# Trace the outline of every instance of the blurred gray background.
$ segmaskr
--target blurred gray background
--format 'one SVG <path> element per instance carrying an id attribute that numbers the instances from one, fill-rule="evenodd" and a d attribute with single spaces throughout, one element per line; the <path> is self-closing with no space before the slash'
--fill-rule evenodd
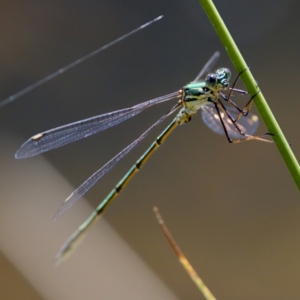
<path id="1" fill-rule="evenodd" d="M 159 229 L 152 211 L 154 205 L 158 206 L 171 232 L 198 273 L 218 299 L 300 299 L 300 199 L 298 191 L 275 145 L 253 141 L 230 146 L 224 137 L 214 134 L 202 122 L 200 113 L 189 123 L 177 129 L 154 155 L 110 208 L 104 217 L 167 286 L 181 299 L 202 299 L 200 293 L 181 267 Z M 2 0 L 0 6 L 0 99 L 4 99 L 49 74 L 163 13 L 164 18 L 150 27 L 127 39 L 0 110 L 0 129 L 7 134 L 0 135 L 1 147 L 5 148 L 8 132 L 23 141 L 34 134 L 61 125 L 99 114 L 131 106 L 143 101 L 175 91 L 193 79 L 214 51 L 220 50 L 222 55 L 217 67 L 229 67 L 236 74 L 228 57 L 197 0 L 121 1 L 68 1 L 64 0 L 42 1 L 14 1 Z M 300 36 L 299 21 L 300 2 L 290 0 L 240 1 L 236 0 L 226 1 L 216 0 L 215 3 L 265 96 L 275 116 L 298 158 L 300 153 L 299 122 L 300 103 L 298 93 Z M 151 108 L 140 115 L 107 131 L 43 155 L 75 188 L 158 119 L 174 103 L 167 103 Z M 143 142 L 85 196 L 94 208 L 111 189 L 166 125 L 167 121 L 149 135 Z M 4 255 L 1 259 L 0 291 L 6 299 L 43 299 Z M 18 189 L 13 172 L 8 171 L 4 176 Z M 76 209 L 76 205 L 63 218 L 67 220 Z M 242 105 L 248 99 L 235 97 L 236 101 Z M 4 284 L 8 274 L 12 274 L 10 285 Z M 261 123 L 259 133 L 267 132 L 265 126 Z M 43 222 L 50 223 L 55 210 Z M 67 268 L 72 265 L 72 258 L 62 267 Z M 35 294 L 26 298 L 22 286 L 29 293 Z M 76 255 L 85 256 L 83 247 Z M 16 161 L 20 169 L 25 161 Z M 18 290 L 22 291 L 20 296 L 13 293 Z M 26 204 L 31 207 L 30 198 Z M 59 222 L 54 226 L 59 230 Z"/>

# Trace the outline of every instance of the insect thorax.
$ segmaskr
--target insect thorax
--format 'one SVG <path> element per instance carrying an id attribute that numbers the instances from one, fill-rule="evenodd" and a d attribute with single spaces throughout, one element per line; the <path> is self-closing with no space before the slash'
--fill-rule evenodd
<path id="1" fill-rule="evenodd" d="M 183 87 L 182 92 L 183 90 L 183 99 L 182 99 L 186 108 L 197 111 L 201 106 L 207 103 L 209 98 L 213 96 L 213 92 L 208 88 L 206 87 L 205 82 L 193 82 Z"/>

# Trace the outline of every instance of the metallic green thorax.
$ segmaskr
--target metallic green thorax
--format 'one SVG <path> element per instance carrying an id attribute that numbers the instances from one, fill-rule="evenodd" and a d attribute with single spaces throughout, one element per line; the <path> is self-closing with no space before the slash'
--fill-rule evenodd
<path id="1" fill-rule="evenodd" d="M 191 109 L 196 112 L 201 106 L 207 103 L 209 98 L 213 96 L 212 91 L 208 89 L 205 83 L 205 81 L 200 81 L 202 82 L 193 82 L 187 85 L 182 88 L 183 97 L 182 99 L 185 107 Z"/>
<path id="2" fill-rule="evenodd" d="M 199 100 L 205 96 L 208 91 L 208 89 L 204 81 L 200 81 L 202 82 L 192 82 L 185 86 L 184 86 L 182 90 L 184 91 L 184 101 L 187 102 L 198 100 Z"/>
<path id="3" fill-rule="evenodd" d="M 182 95 L 182 100 L 184 105 L 186 109 L 186 113 L 194 114 L 201 106 L 213 101 L 219 96 L 220 90 L 224 90 L 228 89 L 230 79 L 231 75 L 230 70 L 226 68 L 217 69 L 216 73 L 208 74 L 205 80 L 200 81 L 192 82 L 185 86 L 181 89 Z"/>

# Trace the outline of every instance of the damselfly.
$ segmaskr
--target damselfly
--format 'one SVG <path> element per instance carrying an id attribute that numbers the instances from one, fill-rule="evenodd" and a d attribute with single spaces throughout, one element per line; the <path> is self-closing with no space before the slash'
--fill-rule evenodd
<path id="1" fill-rule="evenodd" d="M 129 119 L 154 105 L 175 99 L 179 99 L 174 106 L 139 137 L 90 177 L 67 198 L 54 216 L 54 221 L 65 212 L 117 163 L 145 138 L 151 130 L 179 109 L 178 113 L 171 123 L 158 137 L 149 148 L 130 169 L 116 186 L 90 216 L 65 243 L 60 250 L 57 256 L 58 261 L 65 259 L 72 251 L 78 243 L 79 239 L 84 235 L 91 226 L 103 213 L 108 206 L 118 195 L 135 174 L 144 164 L 153 153 L 164 141 L 171 132 L 179 125 L 188 123 L 197 111 L 201 109 L 203 122 L 213 131 L 220 134 L 225 134 L 230 144 L 250 140 L 270 141 L 265 139 L 265 135 L 253 136 L 258 126 L 258 117 L 249 113 L 252 105 L 253 96 L 242 110 L 232 101 L 231 96 L 234 91 L 245 95 L 248 92 L 234 88 L 237 78 L 234 83 L 232 88 L 228 87 L 231 74 L 230 70 L 226 68 L 220 68 L 216 72 L 208 74 L 203 81 L 202 76 L 210 71 L 219 57 L 219 52 L 216 51 L 193 81 L 177 91 L 170 94 L 146 101 L 129 108 L 122 109 L 83 120 L 52 129 L 35 135 L 26 141 L 14 155 L 17 159 L 30 157 L 65 145 L 109 128 Z M 228 95 L 223 94 L 221 90 L 230 90 Z M 232 107 L 225 106 L 222 101 L 228 102 Z M 156 21 L 160 17 L 146 24 Z"/>

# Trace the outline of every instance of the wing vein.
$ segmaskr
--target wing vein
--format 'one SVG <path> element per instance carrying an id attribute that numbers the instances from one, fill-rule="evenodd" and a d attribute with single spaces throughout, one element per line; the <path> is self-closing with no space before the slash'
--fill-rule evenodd
<path id="1" fill-rule="evenodd" d="M 98 170 L 92 175 L 73 192 L 63 203 L 54 216 L 53 220 L 55 221 L 64 213 L 75 203 L 98 181 L 109 171 L 121 160 L 138 144 L 144 139 L 153 128 L 159 124 L 178 109 L 181 106 L 177 103 L 168 113 L 163 116 L 143 133 L 139 138 L 134 141 L 114 157 L 102 167 Z"/>
<path id="2" fill-rule="evenodd" d="M 99 132 L 121 123 L 126 120 L 138 114 L 150 106 L 164 102 L 180 96 L 180 92 L 178 91 L 164 96 L 149 100 L 129 108 L 127 108 L 104 114 L 68 124 L 38 134 L 28 139 L 15 154 L 16 159 L 31 157 L 53 149 L 57 148 Z"/>

